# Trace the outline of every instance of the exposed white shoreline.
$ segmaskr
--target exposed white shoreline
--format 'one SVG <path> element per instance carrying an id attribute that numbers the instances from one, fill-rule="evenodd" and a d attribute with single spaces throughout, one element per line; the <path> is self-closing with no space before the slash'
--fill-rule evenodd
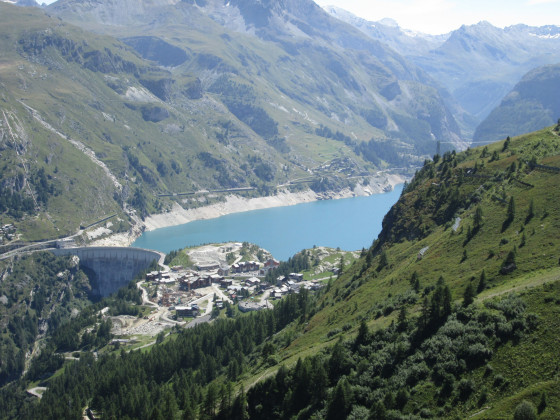
<path id="1" fill-rule="evenodd" d="M 404 182 L 405 178 L 399 175 L 391 174 L 386 174 L 372 178 L 367 186 L 358 184 L 354 190 L 346 189 L 338 193 L 316 193 L 310 190 L 294 193 L 284 190 L 273 196 L 252 198 L 246 198 L 232 194 L 226 196 L 226 201 L 194 209 L 183 209 L 179 204 L 175 203 L 171 211 L 152 215 L 146 218 L 143 223 L 143 229 L 134 229 L 134 233 L 124 233 L 112 235 L 93 242 L 90 246 L 129 246 L 140 235 L 142 230 L 150 231 L 161 228 L 179 225 L 198 220 L 211 219 L 230 214 L 247 211 L 294 205 L 309 202 L 326 199 L 334 199 L 349 198 L 359 196 L 367 196 L 391 190 L 397 185 Z"/>

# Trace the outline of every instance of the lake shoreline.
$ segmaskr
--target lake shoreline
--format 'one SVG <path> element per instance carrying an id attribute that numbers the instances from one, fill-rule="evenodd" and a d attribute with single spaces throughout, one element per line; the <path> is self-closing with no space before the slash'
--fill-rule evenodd
<path id="1" fill-rule="evenodd" d="M 353 190 L 345 189 L 339 192 L 332 192 L 316 193 L 310 190 L 294 193 L 285 190 L 279 191 L 275 196 L 247 198 L 232 194 L 227 196 L 225 201 L 207 206 L 191 209 L 184 209 L 176 202 L 171 211 L 148 216 L 140 226 L 136 226 L 129 232 L 111 235 L 92 242 L 88 246 L 129 246 L 145 231 L 152 231 L 157 229 L 185 224 L 193 221 L 211 219 L 231 214 L 255 210 L 288 206 L 328 199 L 339 199 L 378 194 L 393 190 L 395 186 L 401 184 L 407 179 L 402 176 L 394 174 L 386 174 L 376 177 L 372 177 L 368 185 L 358 184 Z"/>

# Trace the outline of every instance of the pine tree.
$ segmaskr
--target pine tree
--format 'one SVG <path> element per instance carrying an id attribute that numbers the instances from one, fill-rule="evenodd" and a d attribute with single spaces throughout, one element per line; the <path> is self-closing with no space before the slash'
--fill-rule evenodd
<path id="1" fill-rule="evenodd" d="M 357 348 L 361 345 L 365 344 L 367 342 L 369 335 L 369 329 L 365 320 L 366 319 L 362 319 L 359 327 L 358 334 L 356 338 L 354 346 Z"/>
<path id="2" fill-rule="evenodd" d="M 479 283 L 477 289 L 477 293 L 481 293 L 486 287 L 486 277 L 485 270 L 483 269 L 480 276 Z"/>
<path id="3" fill-rule="evenodd" d="M 473 303 L 475 295 L 474 288 L 473 286 L 470 282 L 465 289 L 463 296 L 463 306 L 466 307 Z"/>
<path id="4" fill-rule="evenodd" d="M 242 387 L 239 394 L 236 398 L 232 406 L 231 413 L 229 419 L 234 420 L 249 420 L 249 414 L 247 410 L 247 400 L 245 392 Z"/>
<path id="5" fill-rule="evenodd" d="M 452 310 L 452 299 L 450 290 L 447 284 L 444 288 L 443 293 L 442 315 L 445 319 L 451 314 Z"/>
<path id="6" fill-rule="evenodd" d="M 510 199 L 509 204 L 508 202 L 507 218 L 513 220 L 515 216 L 515 201 L 513 195 Z"/>
<path id="7" fill-rule="evenodd" d="M 388 258 L 387 254 L 385 250 L 383 250 L 380 256 L 379 264 L 377 270 L 379 271 L 388 265 Z"/>
<path id="8" fill-rule="evenodd" d="M 400 310 L 398 316 L 397 328 L 399 332 L 403 332 L 407 330 L 408 326 L 407 313 L 405 305 L 402 305 Z"/>
<path id="9" fill-rule="evenodd" d="M 508 136 L 505 141 L 503 146 L 502 151 L 503 152 L 509 149 L 509 148 L 511 141 L 510 137 Z"/>
<path id="10" fill-rule="evenodd" d="M 534 199 L 532 198 L 530 202 L 528 212 L 525 220 L 525 224 L 528 224 L 535 214 L 534 211 Z"/>
<path id="11" fill-rule="evenodd" d="M 334 420 L 343 419 L 347 416 L 352 403 L 351 390 L 348 382 L 345 378 L 338 382 L 333 394 L 332 398 L 327 411 L 326 420 Z"/>
<path id="12" fill-rule="evenodd" d="M 510 225 L 513 221 L 515 217 L 515 201 L 513 195 L 509 200 L 506 217 L 502 225 L 502 232 L 504 232 Z"/>
<path id="13" fill-rule="evenodd" d="M 539 414 L 541 414 L 546 408 L 548 404 L 548 395 L 546 391 L 541 392 L 541 396 L 539 404 L 537 408 Z"/>
<path id="14" fill-rule="evenodd" d="M 481 207 L 477 205 L 475 212 L 473 220 L 473 227 L 476 232 L 482 227 L 483 221 L 483 212 Z"/>

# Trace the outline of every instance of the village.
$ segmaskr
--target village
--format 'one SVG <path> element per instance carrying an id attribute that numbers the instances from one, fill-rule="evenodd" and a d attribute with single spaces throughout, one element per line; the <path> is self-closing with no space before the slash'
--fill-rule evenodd
<path id="1" fill-rule="evenodd" d="M 297 293 L 303 288 L 313 291 L 318 290 L 325 285 L 324 280 L 305 281 L 302 273 L 292 273 L 275 276 L 272 284 L 265 281 L 269 271 L 279 267 L 280 263 L 266 251 L 247 243 L 207 244 L 180 251 L 182 257 L 187 256 L 185 264 L 164 266 L 161 270 L 149 272 L 136 284 L 142 292 L 143 306 L 148 309 L 144 316 L 138 317 L 127 315 L 112 316 L 114 343 L 140 346 L 149 344 L 146 340 L 171 327 L 190 328 L 200 323 L 207 322 L 220 316 L 223 310 L 226 316 L 231 316 L 237 311 L 242 313 L 273 308 L 274 302 L 292 293 Z"/>
<path id="2" fill-rule="evenodd" d="M 194 267 L 173 266 L 170 270 L 149 272 L 146 276 L 145 288 L 151 303 L 168 309 L 174 316 L 176 320 L 210 314 L 214 306 L 217 310 L 224 309 L 225 303 L 236 304 L 241 312 L 255 311 L 273 307 L 271 301 L 279 299 L 290 293 L 298 293 L 302 287 L 312 290 L 318 290 L 323 284 L 319 282 L 304 282 L 302 273 L 291 273 L 287 276 L 278 276 L 273 285 L 264 281 L 268 272 L 278 267 L 280 263 L 271 257 L 262 263 L 255 261 L 241 261 L 228 265 L 217 262 L 198 264 Z"/>

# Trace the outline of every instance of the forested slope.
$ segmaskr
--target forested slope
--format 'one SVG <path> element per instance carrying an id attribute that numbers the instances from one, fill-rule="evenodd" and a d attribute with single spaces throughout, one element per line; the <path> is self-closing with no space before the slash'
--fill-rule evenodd
<path id="1" fill-rule="evenodd" d="M 241 316 L 229 306 L 216 322 L 173 334 L 146 351 L 112 351 L 96 361 L 86 353 L 44 384 L 49 387 L 40 402 L 14 403 L 20 394 L 8 387 L 2 392 L 3 404 L 10 418 L 79 418 L 87 406 L 107 418 L 329 418 L 377 419 L 424 418 L 511 418 L 516 410 L 534 411 L 542 418 L 556 418 L 560 412 L 560 392 L 558 387 L 560 290 L 559 247 L 560 216 L 558 183 L 560 175 L 559 126 L 461 153 L 447 153 L 425 163 L 385 219 L 381 236 L 320 293 L 303 291 L 280 300 L 273 310 Z"/>

